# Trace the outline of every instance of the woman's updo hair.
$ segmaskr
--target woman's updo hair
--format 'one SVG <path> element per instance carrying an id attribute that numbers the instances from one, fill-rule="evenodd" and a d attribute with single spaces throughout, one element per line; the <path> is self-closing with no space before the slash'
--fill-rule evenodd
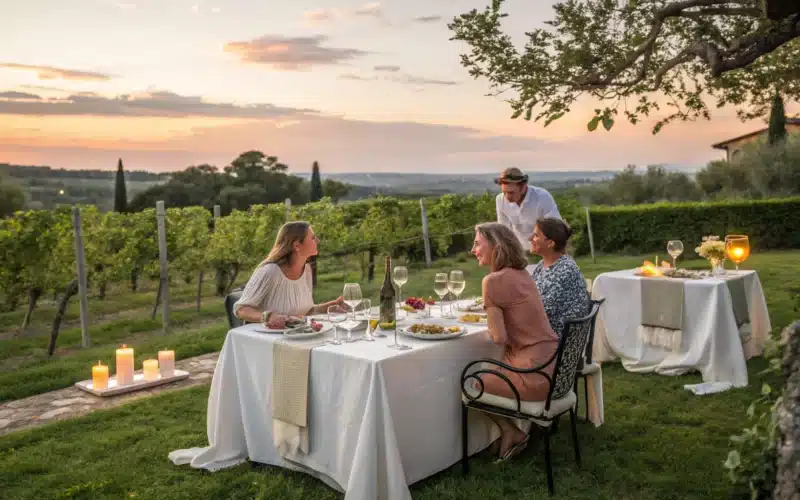
<path id="1" fill-rule="evenodd" d="M 572 233 L 572 230 L 566 222 L 558 218 L 550 217 L 538 219 L 536 224 L 540 232 L 548 239 L 554 242 L 554 250 L 557 252 L 564 252 L 568 241 Z"/>

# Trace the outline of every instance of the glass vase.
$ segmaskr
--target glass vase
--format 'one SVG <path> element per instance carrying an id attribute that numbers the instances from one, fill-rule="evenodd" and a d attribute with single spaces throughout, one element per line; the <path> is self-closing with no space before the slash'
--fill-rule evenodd
<path id="1" fill-rule="evenodd" d="M 709 261 L 711 265 L 711 276 L 721 276 L 725 275 L 724 263 L 724 259 L 715 258 L 711 257 Z"/>

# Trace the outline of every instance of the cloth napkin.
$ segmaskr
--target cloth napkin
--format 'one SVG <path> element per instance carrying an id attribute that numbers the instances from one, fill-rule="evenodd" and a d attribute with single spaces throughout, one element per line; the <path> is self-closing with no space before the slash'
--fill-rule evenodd
<path id="1" fill-rule="evenodd" d="M 273 441 L 280 456 L 298 452 L 307 453 L 309 449 L 308 434 L 308 384 L 311 349 L 324 344 L 318 341 L 312 342 L 291 341 L 287 342 L 278 341 L 273 344 L 273 376 L 272 399 L 273 425 Z"/>
<path id="2" fill-rule="evenodd" d="M 729 291 L 734 316 L 741 340 L 744 344 L 752 339 L 752 330 L 751 321 L 747 299 L 744 276 L 737 276 L 737 277 L 726 279 L 726 283 Z"/>
<path id="3" fill-rule="evenodd" d="M 684 284 L 682 280 L 674 280 L 666 278 L 641 278 L 641 324 L 639 328 L 639 336 L 645 344 L 669 349 L 675 352 L 680 350 L 682 335 L 684 292 Z"/>

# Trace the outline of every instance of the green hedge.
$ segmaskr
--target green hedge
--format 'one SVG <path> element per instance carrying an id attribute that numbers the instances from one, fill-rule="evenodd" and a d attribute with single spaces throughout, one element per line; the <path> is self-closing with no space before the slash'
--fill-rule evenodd
<path id="1" fill-rule="evenodd" d="M 752 249 L 758 250 L 800 248 L 800 197 L 782 199 L 747 200 L 707 203 L 664 203 L 645 205 L 610 207 L 595 207 L 590 209 L 595 251 L 601 253 L 647 254 L 654 251 L 664 251 L 668 240 L 677 239 L 684 241 L 684 256 L 688 258 L 695 256 L 694 249 L 705 235 L 717 235 L 723 238 L 727 234 L 743 234 L 749 236 Z M 582 255 L 590 253 L 587 231 L 583 226 L 583 233 L 576 243 L 576 253 Z"/>

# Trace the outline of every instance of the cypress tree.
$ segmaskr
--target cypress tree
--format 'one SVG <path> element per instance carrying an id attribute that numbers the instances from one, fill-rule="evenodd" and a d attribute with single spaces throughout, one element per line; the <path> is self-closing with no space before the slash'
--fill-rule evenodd
<path id="1" fill-rule="evenodd" d="M 769 122 L 768 135 L 768 141 L 771 146 L 785 139 L 787 133 L 786 128 L 786 120 L 783 100 L 778 92 L 776 92 L 772 105 Z"/>
<path id="2" fill-rule="evenodd" d="M 317 162 L 315 161 L 312 168 L 312 174 L 310 182 L 310 201 L 312 202 L 319 201 L 324 196 L 320 174 L 319 166 Z"/>
<path id="3" fill-rule="evenodd" d="M 125 212 L 127 209 L 127 203 L 126 186 L 123 168 L 123 164 L 121 158 L 118 161 L 118 165 L 115 180 L 114 210 L 116 212 Z"/>

